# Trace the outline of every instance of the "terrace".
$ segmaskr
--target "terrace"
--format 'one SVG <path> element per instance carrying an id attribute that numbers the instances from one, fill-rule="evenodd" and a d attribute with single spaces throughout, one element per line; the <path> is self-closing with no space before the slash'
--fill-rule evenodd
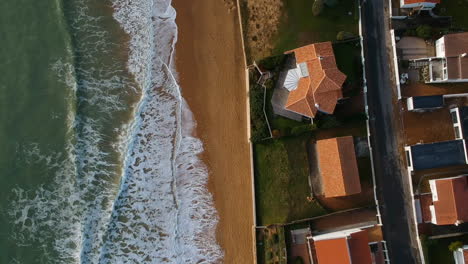
<path id="1" fill-rule="evenodd" d="M 408 111 L 407 106 L 403 104 L 402 116 L 405 136 L 406 140 L 406 145 L 425 144 L 430 143 L 453 140 L 457 139 L 455 132 L 454 125 L 452 120 L 451 109 L 458 107 L 468 106 L 468 97 L 445 97 L 443 107 L 426 111 Z"/>

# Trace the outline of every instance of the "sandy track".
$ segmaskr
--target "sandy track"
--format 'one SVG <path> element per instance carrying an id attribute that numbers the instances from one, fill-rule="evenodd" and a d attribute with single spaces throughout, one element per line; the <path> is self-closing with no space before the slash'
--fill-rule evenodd
<path id="1" fill-rule="evenodd" d="M 183 95 L 190 107 L 198 124 L 196 131 L 198 137 L 202 139 L 205 145 L 205 151 L 202 157 L 208 166 L 210 173 L 209 189 L 213 194 L 220 219 L 217 231 L 218 241 L 225 251 L 225 263 L 246 264 L 254 262 L 252 234 L 253 219 L 251 169 L 247 128 L 245 67 L 237 11 L 232 3 L 218 0 L 189 1 L 183 0 L 174 0 L 174 5 L 177 11 L 177 23 L 179 27 L 179 37 L 176 49 L 176 63 Z"/>

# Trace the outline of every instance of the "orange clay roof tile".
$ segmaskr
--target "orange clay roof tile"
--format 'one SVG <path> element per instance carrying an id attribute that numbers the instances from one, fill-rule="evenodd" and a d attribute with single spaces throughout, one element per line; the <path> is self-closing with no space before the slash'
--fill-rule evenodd
<path id="1" fill-rule="evenodd" d="M 314 244 L 318 264 L 372 264 L 372 260 L 367 231 L 363 230 L 352 234 L 348 237 L 315 241 Z"/>
<path id="2" fill-rule="evenodd" d="M 302 115 L 313 118 L 318 110 L 331 114 L 334 110 L 337 102 L 342 96 L 341 88 L 346 78 L 346 76 L 337 68 L 332 46 L 331 42 L 322 42 L 308 45 L 285 53 L 294 53 L 297 64 L 305 62 L 309 72 L 309 76 L 301 78 L 296 89 L 290 92 L 285 107 L 289 110 L 293 111 Z M 331 91 L 335 91 L 332 93 L 327 93 Z M 316 93 L 322 93 L 319 95 Z"/>
<path id="3" fill-rule="evenodd" d="M 314 242 L 318 264 L 338 264 L 336 263 L 345 264 L 351 264 L 351 258 L 348 252 L 348 244 L 346 238 L 339 238 L 335 239 L 322 240 Z"/>
<path id="4" fill-rule="evenodd" d="M 317 141 L 316 146 L 317 150 L 318 162 L 322 186 L 322 192 L 325 197 L 337 197 L 355 194 L 361 192 L 361 189 L 353 140 L 352 136 L 347 136 L 345 137 L 331 138 Z"/>
<path id="5" fill-rule="evenodd" d="M 436 185 L 438 200 L 433 202 L 435 211 L 436 219 L 438 225 L 453 225 L 457 221 L 468 222 L 468 203 L 466 202 L 468 199 L 468 176 L 461 176 L 463 177 L 458 177 L 435 180 Z"/>

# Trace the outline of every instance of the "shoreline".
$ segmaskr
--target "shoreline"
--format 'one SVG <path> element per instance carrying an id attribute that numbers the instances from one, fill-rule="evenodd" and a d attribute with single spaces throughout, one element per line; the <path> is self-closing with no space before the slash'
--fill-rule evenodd
<path id="1" fill-rule="evenodd" d="M 214 199 L 215 206 L 219 217 L 216 234 L 217 241 L 224 251 L 223 263 L 255 263 L 253 230 L 254 218 L 251 149 L 248 134 L 248 90 L 246 76 L 245 54 L 243 48 L 241 29 L 236 2 L 209 0 L 194 3 L 181 0 L 174 0 L 173 5 L 177 12 L 178 39 L 175 51 L 175 62 L 182 94 L 194 116 L 196 124 L 194 134 L 203 141 L 205 151 L 200 156 L 208 168 L 209 173 L 208 188 Z"/>

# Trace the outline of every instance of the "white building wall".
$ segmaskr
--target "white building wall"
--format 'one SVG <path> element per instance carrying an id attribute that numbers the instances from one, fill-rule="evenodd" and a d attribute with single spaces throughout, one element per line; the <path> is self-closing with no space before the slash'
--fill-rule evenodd
<path id="1" fill-rule="evenodd" d="M 445 57 L 445 35 L 437 40 L 436 41 L 436 57 Z"/>

